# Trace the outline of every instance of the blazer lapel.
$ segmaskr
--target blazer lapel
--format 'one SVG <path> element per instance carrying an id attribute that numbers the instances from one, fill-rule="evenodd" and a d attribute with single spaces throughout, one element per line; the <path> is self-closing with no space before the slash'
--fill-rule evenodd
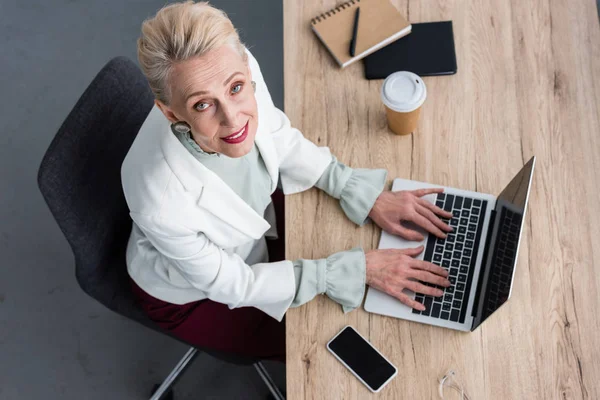
<path id="1" fill-rule="evenodd" d="M 268 134 L 262 133 L 258 130 L 256 135 L 255 142 L 262 158 L 264 162 L 271 179 L 271 194 L 275 191 L 277 187 L 279 170 L 278 165 L 278 157 L 276 151 L 275 146 L 271 138 Z"/>
<path id="2" fill-rule="evenodd" d="M 273 128 L 269 125 L 273 121 L 268 117 L 269 109 L 264 106 L 266 104 L 272 104 L 271 100 L 261 99 L 260 89 L 257 94 L 258 114 L 258 123 L 255 141 L 261 156 L 264 162 L 271 179 L 271 194 L 275 191 L 277 187 L 279 175 L 279 166 L 278 155 L 271 134 Z"/>
<path id="3" fill-rule="evenodd" d="M 186 150 L 172 133 L 168 125 L 161 138 L 161 145 L 164 156 L 172 171 L 179 179 L 187 190 L 198 195 L 197 205 L 207 210 L 234 228 L 254 239 L 259 239 L 270 228 L 270 224 L 258 214 L 226 184 L 214 173 L 199 162 Z"/>

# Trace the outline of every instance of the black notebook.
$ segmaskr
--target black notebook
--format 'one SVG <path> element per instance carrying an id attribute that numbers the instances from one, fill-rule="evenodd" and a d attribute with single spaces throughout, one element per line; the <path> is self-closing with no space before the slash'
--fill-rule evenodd
<path id="1" fill-rule="evenodd" d="M 421 76 L 456 74 L 457 66 L 452 25 L 451 20 L 442 22 L 422 23 L 412 23 L 412 33 L 390 44 L 365 58 L 365 75 L 367 79 L 384 79 L 393 72 L 400 71 L 409 71 Z"/>

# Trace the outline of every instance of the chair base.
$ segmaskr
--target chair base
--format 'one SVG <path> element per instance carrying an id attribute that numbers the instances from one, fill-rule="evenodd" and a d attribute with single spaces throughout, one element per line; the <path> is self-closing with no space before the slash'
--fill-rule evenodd
<path id="1" fill-rule="evenodd" d="M 168 391 L 167 391 L 163 393 L 161 400 L 175 400 L 174 398 L 174 394 L 172 386 Z M 153 396 L 157 391 L 160 388 L 161 384 L 155 384 L 151 393 L 151 396 Z"/>
<path id="2" fill-rule="evenodd" d="M 189 366 L 198 353 L 197 349 L 191 346 L 190 348 L 183 357 L 158 388 L 154 392 L 150 400 L 167 400 L 168 395 L 171 388 L 174 383 L 178 380 L 182 373 Z"/>
<path id="3" fill-rule="evenodd" d="M 198 349 L 191 347 L 190 348 L 162 383 L 153 393 L 150 400 L 173 400 L 174 395 L 173 394 L 172 387 L 182 374 L 191 364 L 194 359 L 198 354 Z M 258 373 L 265 384 L 268 388 L 272 396 L 276 400 L 286 400 L 279 389 L 275 384 L 267 370 L 260 361 L 253 364 Z"/>
<path id="4" fill-rule="evenodd" d="M 274 399 L 277 400 L 285 400 L 285 396 L 283 396 L 279 389 L 272 379 L 270 375 L 266 369 L 260 361 L 253 364 L 263 381 L 265 383 Z"/>

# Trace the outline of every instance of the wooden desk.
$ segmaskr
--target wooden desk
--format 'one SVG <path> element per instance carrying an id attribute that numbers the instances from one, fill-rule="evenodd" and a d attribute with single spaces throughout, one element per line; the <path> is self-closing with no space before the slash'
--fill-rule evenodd
<path id="1" fill-rule="evenodd" d="M 391 0 L 413 22 L 453 20 L 459 72 L 455 76 L 425 78 L 428 94 L 417 133 L 402 138 L 388 132 L 379 93 L 381 81 L 365 81 L 361 62 L 341 71 L 310 30 L 309 19 L 341 2 L 330 0 L 284 1 L 285 82 L 286 114 L 308 139 L 328 147 L 342 161 L 353 167 L 388 168 L 390 179 L 400 177 L 497 194 L 532 154 L 538 157 L 512 298 L 508 303 L 473 333 L 461 333 L 367 313 L 362 308 L 344 316 L 340 307 L 324 296 L 287 313 L 287 391 L 289 399 L 357 399 L 376 398 L 327 352 L 325 343 L 347 323 L 356 328 L 399 367 L 399 375 L 376 397 L 382 399 L 435 399 L 439 378 L 452 367 L 472 399 L 600 399 L 600 171 L 600 29 L 594 0 L 569 1 L 505 0 Z M 330 253 L 359 246 L 370 250 L 378 245 L 380 230 L 371 224 L 359 229 L 346 219 L 337 202 L 316 189 L 286 198 L 287 259 L 327 257 Z"/>

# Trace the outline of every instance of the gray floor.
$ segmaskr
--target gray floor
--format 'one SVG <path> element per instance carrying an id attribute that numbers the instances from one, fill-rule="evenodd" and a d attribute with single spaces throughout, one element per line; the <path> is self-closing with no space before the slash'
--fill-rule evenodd
<path id="1" fill-rule="evenodd" d="M 135 60 L 135 41 L 142 21 L 153 14 L 164 4 L 164 0 L 121 0 L 99 1 L 49 0 L 0 0 L 0 120 L 3 125 L 0 136 L 0 252 L 3 262 L 0 268 L 0 399 L 144 399 L 153 383 L 161 381 L 186 350 L 184 346 L 127 320 L 107 310 L 86 296 L 77 286 L 74 275 L 73 257 L 67 244 L 46 207 L 36 185 L 37 168 L 48 145 L 65 117 L 94 76 L 110 58 L 121 54 Z M 212 0 L 213 4 L 226 10 L 259 61 L 276 104 L 282 104 L 282 5 L 278 0 Z M 176 388 L 177 399 L 264 399 L 267 391 L 252 367 L 236 367 L 201 354 Z M 267 363 L 279 385 L 284 385 L 284 368 L 281 364 Z"/>
<path id="2" fill-rule="evenodd" d="M 0 119 L 2 126 L 0 137 L 0 254 L 4 260 L 0 268 L 0 399 L 143 399 L 152 385 L 162 379 L 185 351 L 183 345 L 139 326 L 108 311 L 84 295 L 75 282 L 72 255 L 66 242 L 51 217 L 36 187 L 36 172 L 43 154 L 62 121 L 98 70 L 112 57 L 123 54 L 135 60 L 135 43 L 141 22 L 164 4 L 163 0 L 121 0 L 99 1 L 49 0 L 42 1 L 1 0 L 0 7 Z M 213 0 L 213 4 L 225 9 L 260 62 L 276 105 L 282 105 L 282 2 L 275 0 Z M 238 367 L 225 364 L 201 354 L 177 387 L 178 399 L 263 399 L 267 392 L 252 367 Z M 281 365 L 267 363 L 280 385 L 284 384 L 284 370 Z"/>

